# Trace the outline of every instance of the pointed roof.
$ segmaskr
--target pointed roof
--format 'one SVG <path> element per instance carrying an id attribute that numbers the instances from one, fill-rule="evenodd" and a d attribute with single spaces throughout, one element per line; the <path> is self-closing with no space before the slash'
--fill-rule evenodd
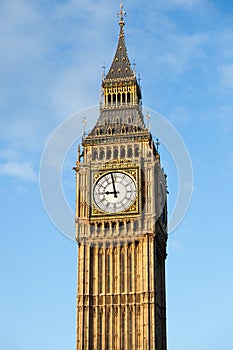
<path id="1" fill-rule="evenodd" d="M 118 40 L 118 44 L 116 52 L 111 66 L 104 80 L 111 80 L 120 79 L 131 78 L 129 79 L 135 78 L 135 75 L 131 67 L 131 65 L 129 59 L 125 42 L 124 27 L 125 22 L 124 21 L 123 17 L 125 13 L 122 9 L 123 5 L 122 6 L 119 15 L 120 18 L 119 23 L 120 27 L 120 31 Z"/>
<path id="2" fill-rule="evenodd" d="M 125 11 L 124 13 L 122 4 L 120 5 L 119 20 L 120 30 L 116 52 L 111 66 L 107 75 L 103 78 L 102 85 L 102 89 L 108 89 L 109 85 L 120 86 L 125 83 L 128 85 L 136 87 L 135 97 L 136 97 L 134 101 L 127 101 L 125 96 L 125 100 L 126 101 L 114 104 L 111 100 L 110 105 L 106 104 L 101 105 L 99 117 L 94 127 L 83 140 L 84 143 L 97 144 L 102 140 L 107 138 L 109 142 L 115 142 L 118 137 L 130 140 L 145 137 L 149 137 L 150 134 L 144 123 L 144 118 L 141 106 L 141 91 L 135 73 L 131 67 L 125 42 L 124 27 L 125 24 L 124 19 Z"/>

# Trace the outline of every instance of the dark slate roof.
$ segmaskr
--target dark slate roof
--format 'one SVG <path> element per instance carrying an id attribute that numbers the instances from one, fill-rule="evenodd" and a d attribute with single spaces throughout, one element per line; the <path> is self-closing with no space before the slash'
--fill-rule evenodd
<path id="1" fill-rule="evenodd" d="M 98 129 L 101 135 L 107 134 L 109 127 L 113 130 L 113 135 L 121 134 L 122 130 L 122 126 L 124 126 L 126 134 L 133 132 L 138 132 L 146 130 L 145 123 L 144 125 L 143 115 L 138 105 L 130 108 L 118 109 L 102 110 L 98 119 L 95 126 L 89 134 L 88 136 L 95 136 Z M 135 129 L 136 126 L 136 131 Z"/>
<path id="2" fill-rule="evenodd" d="M 110 80 L 130 78 L 135 78 L 135 75 L 131 67 L 130 62 L 128 56 L 125 40 L 123 25 L 120 25 L 120 30 L 117 49 L 111 66 L 107 75 L 106 76 L 105 80 Z"/>
<path id="3" fill-rule="evenodd" d="M 143 120 L 143 116 L 141 112 L 138 107 L 134 107 L 132 108 L 126 108 L 122 109 L 104 110 L 101 111 L 101 118 L 99 118 L 96 124 L 96 127 L 100 127 L 105 124 L 112 125 L 118 122 L 119 122 L 120 125 L 126 125 L 131 124 L 136 125 L 140 128 L 145 128 L 144 122 Z"/>

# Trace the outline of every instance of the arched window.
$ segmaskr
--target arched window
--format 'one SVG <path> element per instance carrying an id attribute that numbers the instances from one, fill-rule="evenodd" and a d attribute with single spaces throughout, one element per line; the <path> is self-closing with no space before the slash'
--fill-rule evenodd
<path id="1" fill-rule="evenodd" d="M 92 160 L 97 160 L 98 158 L 98 153 L 96 149 L 94 149 L 92 153 Z"/>
<path id="2" fill-rule="evenodd" d="M 101 349 L 102 349 L 102 339 L 103 333 L 102 333 L 104 329 L 103 320 L 103 310 L 101 309 L 99 313 L 99 334 L 98 332 L 99 337 L 98 348 Z"/>
<path id="3" fill-rule="evenodd" d="M 122 103 L 125 103 L 126 97 L 125 93 L 123 93 L 122 96 Z"/>
<path id="4" fill-rule="evenodd" d="M 91 223 L 90 228 L 91 233 L 92 235 L 95 231 L 95 224 L 93 223 Z"/>
<path id="5" fill-rule="evenodd" d="M 137 146 L 135 146 L 134 151 L 134 155 L 135 157 L 139 157 L 139 147 Z"/>
<path id="6" fill-rule="evenodd" d="M 130 310 L 129 313 L 128 317 L 129 317 L 128 321 L 129 337 L 129 348 L 132 349 L 133 341 L 132 342 L 133 338 L 133 323 L 132 314 L 132 310 Z"/>
<path id="7" fill-rule="evenodd" d="M 121 101 L 121 94 L 119 92 L 117 95 L 117 102 L 120 103 Z"/>
<path id="8" fill-rule="evenodd" d="M 123 147 L 121 147 L 120 152 L 120 158 L 125 158 L 125 148 Z"/>
<path id="9" fill-rule="evenodd" d="M 131 158 L 133 154 L 132 148 L 130 145 L 127 150 L 127 157 L 130 158 Z"/>
<path id="10" fill-rule="evenodd" d="M 107 254 L 106 258 L 107 278 L 107 293 L 110 293 L 110 289 L 111 285 L 110 287 L 111 277 L 111 258 L 110 254 Z"/>
<path id="11" fill-rule="evenodd" d="M 99 284 L 99 293 L 102 293 L 103 291 L 103 254 L 101 250 L 99 250 L 99 258 L 98 267 L 99 273 L 97 274 L 99 274 L 98 278 Z"/>
<path id="12" fill-rule="evenodd" d="M 113 154 L 113 158 L 116 159 L 118 158 L 118 153 L 119 155 L 118 148 L 114 148 Z"/>
<path id="13" fill-rule="evenodd" d="M 100 233 L 101 232 L 102 224 L 103 223 L 97 223 L 97 233 Z"/>
<path id="14" fill-rule="evenodd" d="M 107 130 L 107 134 L 110 135 L 112 134 L 112 129 L 109 127 Z"/>
<path id="15" fill-rule="evenodd" d="M 110 159 L 112 154 L 112 153 L 111 149 L 107 149 L 106 155 L 106 159 Z"/>
<path id="16" fill-rule="evenodd" d="M 121 232 L 124 228 L 124 223 L 125 222 L 121 221 L 119 223 L 119 229 Z"/>
<path id="17" fill-rule="evenodd" d="M 99 156 L 100 160 L 103 160 L 105 156 L 105 154 L 104 149 L 101 149 L 100 151 L 100 155 Z"/>
<path id="18" fill-rule="evenodd" d="M 134 225 L 134 231 L 137 231 L 138 229 L 138 221 L 136 220 L 135 219 L 133 223 Z"/>
<path id="19" fill-rule="evenodd" d="M 115 105 L 116 101 L 116 94 L 113 94 L 113 102 Z"/>
<path id="20" fill-rule="evenodd" d="M 121 328 L 122 332 L 121 341 L 121 349 L 125 349 L 125 331 L 126 333 L 125 326 L 125 314 L 124 310 L 122 310 L 121 317 Z"/>
<path id="21" fill-rule="evenodd" d="M 126 128 L 127 127 L 123 126 L 121 128 L 121 133 L 124 134 L 126 133 Z"/>
<path id="22" fill-rule="evenodd" d="M 130 115 L 128 118 L 128 124 L 131 124 L 132 123 L 132 119 Z"/>
<path id="23" fill-rule="evenodd" d="M 121 279 L 121 292 L 125 292 L 125 275 L 126 277 L 125 268 L 125 255 L 123 251 L 121 251 L 121 256 L 120 269 L 121 273 L 120 271 Z"/>
<path id="24" fill-rule="evenodd" d="M 127 96 L 127 103 L 130 103 L 130 95 L 131 95 L 128 91 Z"/>
<path id="25" fill-rule="evenodd" d="M 108 97 L 108 103 L 111 104 L 111 94 L 109 94 Z"/>
<path id="26" fill-rule="evenodd" d="M 128 261 L 129 278 L 129 292 L 132 292 L 133 286 L 133 257 L 132 252 L 129 252 Z"/>
<path id="27" fill-rule="evenodd" d="M 112 222 L 112 231 L 115 232 L 116 230 L 116 222 Z"/>
<path id="28" fill-rule="evenodd" d="M 109 231 L 110 227 L 109 222 L 105 222 L 104 225 L 104 229 L 107 231 Z"/>

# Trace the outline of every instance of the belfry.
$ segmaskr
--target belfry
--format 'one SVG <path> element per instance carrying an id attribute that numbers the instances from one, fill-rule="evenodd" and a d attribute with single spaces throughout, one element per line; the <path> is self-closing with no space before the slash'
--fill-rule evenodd
<path id="1" fill-rule="evenodd" d="M 149 129 L 145 124 L 142 109 L 140 84 L 130 62 L 125 44 L 124 19 L 125 13 L 121 4 L 119 15 L 119 35 L 117 48 L 113 61 L 107 74 L 102 77 L 102 97 L 99 116 L 93 129 L 88 133 L 83 135 L 82 143 L 78 148 L 78 158 L 76 164 L 76 237 L 78 245 L 77 327 L 77 350 L 137 350 L 166 350 L 166 308 L 165 285 L 165 268 L 167 233 L 167 220 L 166 177 L 161 166 L 159 152 Z"/>

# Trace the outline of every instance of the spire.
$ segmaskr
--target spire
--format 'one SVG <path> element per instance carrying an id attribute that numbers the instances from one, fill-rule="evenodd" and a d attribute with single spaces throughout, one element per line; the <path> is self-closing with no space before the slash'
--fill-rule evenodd
<path id="1" fill-rule="evenodd" d="M 129 59 L 125 42 L 124 27 L 125 23 L 124 18 L 126 14 L 126 13 L 123 9 L 123 5 L 121 2 L 120 6 L 120 10 L 118 14 L 119 20 L 120 31 L 118 40 L 118 44 L 117 48 L 112 64 L 106 77 L 107 80 L 131 78 L 132 78 L 136 77 L 131 67 Z"/>
<path id="2" fill-rule="evenodd" d="M 121 3 L 119 14 L 118 12 L 120 30 L 116 52 L 110 68 L 106 76 L 105 75 L 105 66 L 103 66 L 102 83 L 102 89 L 100 105 L 100 114 L 95 126 L 85 139 L 85 142 L 92 142 L 94 136 L 99 143 L 98 138 L 111 137 L 114 141 L 114 137 L 118 137 L 123 134 L 125 138 L 132 137 L 132 132 L 135 137 L 141 135 L 142 132 L 148 133 L 144 122 L 141 105 L 141 90 L 136 77 L 136 74 L 132 68 L 129 59 L 125 42 L 124 29 L 125 22 L 124 19 L 126 14 Z"/>

